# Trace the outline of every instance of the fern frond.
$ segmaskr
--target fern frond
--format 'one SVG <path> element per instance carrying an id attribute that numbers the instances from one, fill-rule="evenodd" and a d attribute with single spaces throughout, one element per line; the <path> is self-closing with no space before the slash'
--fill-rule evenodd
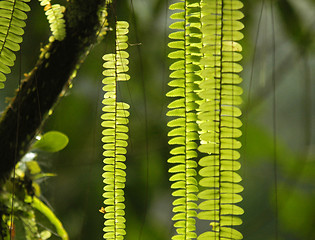
<path id="1" fill-rule="evenodd" d="M 104 172 L 103 176 L 105 185 L 104 202 L 105 206 L 105 216 L 104 239 L 122 239 L 125 234 L 125 218 L 124 190 L 126 179 L 126 175 L 125 171 L 126 167 L 125 163 L 126 157 L 125 158 L 128 136 L 128 125 L 129 108 L 128 104 L 121 102 L 117 102 L 117 82 L 129 80 L 130 76 L 126 73 L 128 70 L 128 60 L 129 54 L 125 51 L 128 46 L 127 41 L 128 23 L 124 21 L 117 21 L 116 26 L 116 49 L 114 54 L 107 54 L 102 57 L 105 61 L 103 74 L 105 77 L 103 80 L 105 94 L 103 102 L 103 110 L 104 114 L 100 117 L 103 119 L 102 126 L 104 127 L 102 140 L 104 149 L 103 156 L 105 157 L 104 162 Z"/>
<path id="2" fill-rule="evenodd" d="M 23 41 L 22 36 L 24 33 L 25 21 L 27 18 L 26 12 L 30 11 L 30 8 L 27 3 L 31 0 L 2 0 L 0 3 L 0 89 L 5 87 L 3 82 L 7 79 L 6 78 L 5 74 L 9 74 L 11 72 L 10 67 L 12 67 L 16 58 L 15 54 L 13 52 L 21 50 L 19 44 Z"/>
<path id="3" fill-rule="evenodd" d="M 55 4 L 51 5 L 50 0 L 39 0 L 41 6 L 45 6 L 44 7 L 45 14 L 49 23 L 51 31 L 53 36 L 56 40 L 61 41 L 65 38 L 66 34 L 66 29 L 64 17 L 63 12 L 65 11 L 65 7 L 60 5 L 61 4 Z"/>
<path id="4" fill-rule="evenodd" d="M 198 190 L 196 177 L 196 170 L 197 164 L 196 160 L 197 154 L 197 147 L 196 140 L 198 140 L 198 126 L 196 122 L 196 110 L 198 106 L 195 101 L 198 99 L 196 92 L 198 88 L 197 82 L 202 79 L 197 74 L 200 68 L 198 63 L 200 59 L 201 36 L 200 27 L 200 10 L 199 1 L 193 0 L 183 2 L 181 1 L 171 5 L 170 10 L 180 10 L 170 16 L 173 19 L 179 20 L 169 26 L 170 28 L 177 30 L 169 35 L 169 38 L 174 40 L 168 46 L 174 50 L 169 54 L 169 58 L 176 60 L 169 68 L 173 71 L 170 75 L 171 80 L 168 85 L 174 88 L 166 94 L 169 97 L 173 97 L 176 99 L 168 105 L 169 110 L 167 115 L 175 118 L 169 122 L 168 126 L 174 128 L 167 134 L 171 138 L 168 144 L 176 146 L 170 152 L 173 156 L 167 160 L 169 163 L 176 164 L 168 171 L 173 174 L 169 180 L 174 182 L 171 187 L 175 191 L 171 194 L 177 198 L 173 203 L 173 211 L 175 214 L 172 219 L 177 232 L 172 239 L 192 239 L 197 237 L 195 230 L 195 221 L 197 205 L 197 194 Z"/>
<path id="5" fill-rule="evenodd" d="M 208 154 L 199 161 L 199 165 L 202 167 L 199 173 L 202 178 L 199 183 L 205 190 L 201 191 L 197 196 L 203 201 L 198 205 L 201 211 L 197 217 L 201 219 L 210 220 L 211 230 L 200 235 L 197 240 L 219 239 L 243 239 L 242 234 L 233 227 L 242 224 L 241 220 L 238 216 L 243 214 L 243 209 L 235 205 L 243 199 L 239 194 L 244 188 L 238 183 L 243 179 L 235 172 L 241 168 L 238 160 L 241 156 L 237 150 L 241 147 L 241 143 L 236 139 L 241 136 L 240 128 L 242 124 L 238 117 L 242 114 L 237 105 L 241 104 L 242 100 L 240 96 L 243 89 L 236 85 L 242 81 L 238 74 L 243 69 L 237 62 L 241 60 L 241 45 L 237 43 L 244 36 L 238 31 L 243 28 L 243 24 L 239 20 L 244 16 L 239 10 L 244 5 L 238 0 L 202 0 L 202 20 L 203 46 L 202 50 L 203 56 L 201 62 L 203 66 L 202 74 L 203 80 L 200 84 L 200 90 L 199 95 L 202 100 L 198 117 L 200 129 L 200 136 L 201 144 L 199 148 L 200 152 Z"/>

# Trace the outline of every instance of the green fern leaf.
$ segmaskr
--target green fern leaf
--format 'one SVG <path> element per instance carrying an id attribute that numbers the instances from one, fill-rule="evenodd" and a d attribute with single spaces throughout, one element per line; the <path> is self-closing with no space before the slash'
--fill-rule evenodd
<path id="1" fill-rule="evenodd" d="M 243 24 L 239 20 L 244 16 L 239 10 L 244 5 L 238 0 L 202 0 L 201 9 L 203 16 L 201 20 L 202 26 L 201 30 L 203 34 L 202 39 L 203 46 L 201 51 L 203 55 L 201 61 L 203 68 L 201 74 L 203 81 L 199 84 L 200 90 L 199 95 L 201 99 L 198 117 L 199 121 L 201 146 L 198 148 L 200 152 L 208 154 L 199 161 L 199 165 L 202 167 L 198 174 L 202 177 L 198 184 L 204 189 L 197 195 L 202 201 L 199 205 L 200 212 L 198 215 L 198 219 L 210 220 L 211 230 L 198 236 L 198 240 L 207 239 L 243 239 L 242 234 L 233 227 L 242 224 L 241 220 L 238 216 L 243 214 L 243 209 L 236 205 L 243 198 L 238 194 L 243 191 L 243 187 L 238 183 L 243 179 L 235 172 L 241 168 L 238 159 L 241 157 L 237 150 L 241 147 L 241 143 L 235 138 L 241 137 L 241 131 L 238 129 L 242 124 L 238 118 L 241 114 L 240 109 L 236 106 L 242 103 L 241 96 L 243 89 L 236 85 L 242 81 L 238 74 L 243 69 L 237 62 L 243 58 L 239 52 L 242 48 L 236 41 L 242 39 L 243 35 L 238 31 L 243 28 Z"/>
<path id="2" fill-rule="evenodd" d="M 11 71 L 10 69 L 14 64 L 16 57 L 13 52 L 21 50 L 19 44 L 23 41 L 22 36 L 24 33 L 25 21 L 27 18 L 26 12 L 30 11 L 30 8 L 27 3 L 31 0 L 2 0 L 0 3 L 0 89 L 5 87 L 3 82 L 7 79 L 6 78 L 5 74 L 9 74 Z"/>
<path id="3" fill-rule="evenodd" d="M 60 5 L 61 4 L 55 4 L 51 5 L 50 0 L 39 0 L 41 6 L 45 6 L 44 7 L 45 14 L 49 23 L 51 31 L 53 36 L 56 40 L 61 41 L 65 38 L 66 34 L 66 29 L 64 17 L 63 12 L 65 11 L 65 7 Z"/>
<path id="4" fill-rule="evenodd" d="M 194 142 L 199 139 L 198 130 L 196 110 L 198 106 L 196 103 L 197 98 L 198 83 L 201 79 L 197 73 L 201 70 L 199 65 L 201 42 L 200 21 L 200 11 L 194 11 L 199 8 L 199 1 L 180 1 L 175 3 L 170 6 L 170 10 L 180 10 L 171 15 L 171 19 L 177 19 L 179 20 L 170 25 L 170 29 L 175 29 L 168 37 L 173 40 L 168 46 L 174 50 L 167 56 L 175 61 L 170 67 L 171 70 L 169 86 L 174 88 L 167 93 L 168 97 L 176 98 L 168 106 L 169 110 L 167 115 L 174 118 L 168 122 L 168 126 L 174 128 L 167 133 L 170 138 L 169 144 L 174 146 L 170 153 L 174 155 L 167 161 L 175 165 L 168 170 L 172 175 L 169 180 L 174 182 L 171 187 L 173 191 L 172 195 L 177 198 L 173 203 L 173 211 L 175 214 L 172 219 L 177 233 L 171 239 L 192 239 L 197 237 L 195 230 L 195 222 L 197 203 L 196 205 L 198 189 L 195 177 L 197 164 L 196 160 L 197 156 L 197 144 Z M 192 21 L 193 17 L 195 21 Z"/>
<path id="5" fill-rule="evenodd" d="M 124 190 L 126 179 L 126 175 L 125 171 L 126 167 L 125 163 L 126 157 L 125 158 L 128 136 L 128 126 L 127 128 L 129 112 L 128 113 L 129 106 L 127 103 L 117 102 L 117 82 L 122 81 L 126 81 L 131 77 L 126 73 L 128 70 L 128 54 L 125 50 L 128 48 L 127 40 L 127 36 L 129 24 L 123 21 L 117 21 L 116 26 L 116 49 L 114 54 L 106 54 L 103 58 L 105 61 L 103 75 L 106 77 L 102 80 L 104 85 L 103 90 L 105 91 L 102 109 L 104 113 L 101 117 L 103 119 L 102 126 L 105 128 L 102 133 L 103 135 L 102 142 L 104 143 L 103 147 L 104 165 L 105 163 L 103 176 L 105 185 L 103 197 L 105 198 L 104 204 L 106 205 L 104 219 L 105 217 L 104 239 L 123 239 L 125 233 L 125 218 Z"/>

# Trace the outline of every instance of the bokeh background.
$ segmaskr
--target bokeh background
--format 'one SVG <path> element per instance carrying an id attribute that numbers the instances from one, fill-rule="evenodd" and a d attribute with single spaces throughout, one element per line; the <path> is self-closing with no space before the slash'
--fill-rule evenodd
<path id="1" fill-rule="evenodd" d="M 245 188 L 241 205 L 244 209 L 243 224 L 240 228 L 246 240 L 276 239 L 295 240 L 315 240 L 315 133 L 314 127 L 315 119 L 314 79 L 315 59 L 315 0 L 244 1 L 244 3 L 244 39 L 241 43 L 243 47 L 243 73 L 244 102 L 242 106 L 243 133 L 241 155 L 243 184 Z M 169 51 L 167 46 L 170 22 L 168 6 L 173 1 L 159 0 L 119 0 L 116 11 L 117 19 L 130 21 L 129 43 L 131 80 L 126 84 L 121 84 L 119 98 L 131 105 L 130 136 L 127 158 L 126 206 L 127 234 L 126 239 L 161 240 L 170 239 L 174 231 L 172 224 L 172 202 L 167 161 L 170 149 L 167 144 L 167 119 L 165 115 L 169 101 L 164 95 L 168 90 L 168 66 L 171 62 L 166 58 Z M 72 239 L 84 240 L 89 239 L 102 239 L 103 217 L 99 210 L 103 201 L 101 124 L 102 78 L 102 55 L 112 52 L 113 46 L 110 34 L 99 45 L 95 46 L 80 69 L 71 89 L 56 107 L 53 114 L 45 124 L 43 131 L 56 130 L 65 133 L 70 139 L 69 145 L 61 152 L 53 154 L 40 154 L 38 160 L 42 168 L 47 172 L 54 172 L 58 176 L 47 180 L 42 185 L 42 194 L 61 220 Z M 25 72 L 30 71 L 40 53 L 40 47 L 47 43 L 49 28 L 42 8 L 37 1 L 31 1 L 32 12 L 29 17 L 22 47 L 21 55 L 7 81 L 5 90 L 1 90 L 0 107 L 4 110 L 8 98 L 12 97 L 17 86 L 19 67 Z M 198 222 L 197 231 L 200 232 L 207 227 L 207 223 Z M 277 188 L 277 204 L 275 194 Z M 24 239 L 21 235 L 16 239 Z"/>

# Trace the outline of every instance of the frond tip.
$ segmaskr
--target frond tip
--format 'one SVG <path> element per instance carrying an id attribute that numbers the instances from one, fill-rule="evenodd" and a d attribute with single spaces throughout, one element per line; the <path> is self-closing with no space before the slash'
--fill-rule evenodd
<path id="1" fill-rule="evenodd" d="M 107 54 L 102 57 L 105 61 L 103 74 L 105 77 L 103 80 L 105 94 L 103 102 L 103 110 L 104 114 L 100 117 L 103 119 L 102 126 L 104 127 L 102 140 L 104 149 L 103 156 L 105 157 L 104 162 L 104 172 L 103 176 L 105 185 L 103 197 L 105 198 L 104 204 L 106 204 L 104 218 L 105 218 L 104 239 L 122 240 L 125 234 L 125 218 L 124 190 L 126 179 L 126 175 L 125 171 L 126 167 L 125 163 L 126 157 L 125 158 L 128 136 L 128 128 L 129 106 L 127 103 L 117 102 L 117 82 L 129 80 L 130 76 L 126 73 L 128 70 L 128 60 L 129 54 L 125 51 L 128 46 L 127 42 L 128 22 L 118 21 L 116 24 L 116 49 L 114 54 Z"/>
<path id="2" fill-rule="evenodd" d="M 11 71 L 10 69 L 14 64 L 16 57 L 13 52 L 20 50 L 20 44 L 23 40 L 22 36 L 24 32 L 23 28 L 26 26 L 25 21 L 27 18 L 26 12 L 30 11 L 30 8 L 27 3 L 31 0 L 18 0 L 14 1 L 10 0 L 2 0 L 0 3 L 0 89 L 5 87 L 3 82 L 7 79 L 6 78 L 5 74 L 9 74 Z"/>
<path id="3" fill-rule="evenodd" d="M 56 40 L 61 41 L 65 38 L 66 34 L 66 29 L 64 17 L 63 12 L 65 11 L 65 7 L 60 5 L 61 4 L 55 4 L 51 5 L 50 0 L 38 0 L 40 1 L 40 5 L 45 7 L 44 8 L 45 14 L 49 23 L 51 31 L 53 36 Z"/>

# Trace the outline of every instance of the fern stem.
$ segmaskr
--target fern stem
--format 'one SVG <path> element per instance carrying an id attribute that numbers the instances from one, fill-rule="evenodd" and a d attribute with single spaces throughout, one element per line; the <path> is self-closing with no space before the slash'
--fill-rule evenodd
<path id="1" fill-rule="evenodd" d="M 219 158 L 219 191 L 218 195 L 219 199 L 219 220 L 218 218 L 219 224 L 218 235 L 218 239 L 221 239 L 221 219 L 222 211 L 221 204 L 222 206 L 221 200 L 222 174 L 221 176 L 222 170 L 221 157 L 221 148 L 222 150 L 221 143 L 221 137 L 222 117 L 221 119 L 222 113 L 222 85 L 223 61 L 222 57 L 223 51 L 223 16 L 224 0 L 219 0 L 219 5 L 221 5 L 221 9 L 217 14 L 222 17 L 219 20 L 219 25 L 217 22 L 216 26 L 220 25 L 221 26 L 218 30 L 216 27 L 216 31 L 220 30 L 218 34 L 218 31 L 217 34 L 221 36 L 219 46 L 220 44 L 220 51 L 219 60 L 220 64 L 219 69 L 220 76 L 219 77 L 219 100 L 218 98 L 219 106 L 219 120 L 218 118 L 219 124 L 218 140 Z M 218 6 L 217 5 L 216 10 L 217 11 L 218 10 Z"/>
<path id="2" fill-rule="evenodd" d="M 187 45 L 190 45 L 187 41 L 187 1 L 185 1 L 184 14 L 184 27 L 185 25 L 184 32 L 184 68 L 185 66 L 184 75 L 184 88 L 185 92 L 184 101 L 184 110 L 185 108 L 184 115 L 185 123 L 184 128 L 185 136 L 184 134 L 185 141 L 184 148 L 185 154 L 188 154 L 187 153 L 187 146 L 188 142 L 187 135 L 188 134 L 187 129 L 187 123 L 188 125 L 187 118 L 187 97 L 188 93 L 187 82 L 187 60 L 186 56 L 188 55 L 187 52 Z M 188 208 L 187 210 L 188 202 L 188 190 L 187 177 L 188 179 L 187 172 L 187 164 L 188 166 L 187 160 L 188 160 L 186 155 L 185 156 L 185 170 L 186 168 L 185 175 L 185 180 L 184 178 L 185 184 L 185 203 L 184 207 L 185 219 L 185 232 L 183 238 L 183 239 L 187 239 L 188 224 Z"/>

